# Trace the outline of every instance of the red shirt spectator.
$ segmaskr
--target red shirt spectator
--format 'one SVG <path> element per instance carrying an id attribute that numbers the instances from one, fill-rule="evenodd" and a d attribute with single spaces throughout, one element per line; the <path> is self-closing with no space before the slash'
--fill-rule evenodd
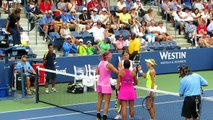
<path id="1" fill-rule="evenodd" d="M 198 34 L 206 34 L 207 32 L 207 26 L 206 26 L 204 21 L 204 24 L 202 20 L 201 24 L 199 24 L 197 28 Z"/>
<path id="2" fill-rule="evenodd" d="M 88 2 L 87 6 L 88 10 L 93 10 L 95 8 L 99 9 L 98 8 L 99 4 L 96 0 L 90 0 L 92 1 Z"/>
<path id="3" fill-rule="evenodd" d="M 51 10 L 51 3 L 47 0 L 45 0 L 41 2 L 39 6 L 41 13 L 45 14 L 47 12 L 45 11 Z"/>

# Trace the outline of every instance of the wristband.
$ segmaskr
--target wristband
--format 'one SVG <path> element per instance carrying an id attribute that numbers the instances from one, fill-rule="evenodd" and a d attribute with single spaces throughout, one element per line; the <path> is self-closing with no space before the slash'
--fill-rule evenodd
<path id="1" fill-rule="evenodd" d="M 138 72 L 142 74 L 144 72 L 141 70 Z"/>

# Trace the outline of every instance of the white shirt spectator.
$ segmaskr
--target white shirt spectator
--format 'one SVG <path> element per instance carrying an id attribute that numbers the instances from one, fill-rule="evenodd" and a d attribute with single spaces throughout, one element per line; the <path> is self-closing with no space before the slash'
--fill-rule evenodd
<path id="1" fill-rule="evenodd" d="M 99 19 L 99 15 L 91 15 L 91 18 L 95 24 Z"/>
<path id="2" fill-rule="evenodd" d="M 182 19 L 178 16 L 184 17 L 189 16 L 187 15 L 190 15 L 185 12 L 182 11 L 177 14 L 177 12 L 173 12 L 172 16 L 175 18 L 173 19 L 179 22 L 183 21 L 187 21 L 187 17 L 186 19 Z M 178 15 L 178 14 L 179 14 L 180 15 Z"/>
<path id="3" fill-rule="evenodd" d="M 205 20 L 206 24 L 207 23 L 207 19 L 211 18 L 209 17 L 211 16 L 207 13 L 203 12 L 201 14 L 201 18 Z"/>
<path id="4" fill-rule="evenodd" d="M 155 26 L 149 26 L 148 29 L 149 32 L 153 32 L 158 30 L 159 29 Z"/>
<path id="5" fill-rule="evenodd" d="M 158 30 L 162 35 L 162 33 L 166 33 L 167 31 L 166 27 L 164 26 L 160 27 L 159 25 L 157 28 L 157 32 Z"/>
<path id="6" fill-rule="evenodd" d="M 109 17 L 106 13 L 106 15 L 101 14 L 99 17 L 99 19 L 103 24 L 107 24 L 105 23 L 109 22 Z"/>
<path id="7" fill-rule="evenodd" d="M 96 42 L 98 40 L 104 40 L 104 33 L 105 29 L 103 27 L 99 28 L 97 27 L 93 27 L 87 31 L 90 33 L 93 33 L 94 41 Z"/>
<path id="8" fill-rule="evenodd" d="M 198 2 L 200 3 L 196 3 L 195 1 L 194 5 L 194 9 L 197 8 L 200 10 L 201 10 L 205 7 L 201 4 L 203 3 Z"/>
<path id="9" fill-rule="evenodd" d="M 213 20 L 207 27 L 207 31 L 209 32 L 213 32 Z"/>
<path id="10" fill-rule="evenodd" d="M 116 3 L 118 4 L 117 5 L 118 11 L 120 11 L 124 8 L 122 7 L 126 7 L 126 6 L 125 2 L 121 3 L 120 1 Z"/>
<path id="11" fill-rule="evenodd" d="M 134 5 L 137 11 L 138 10 L 143 9 L 144 10 L 143 4 L 140 2 L 138 5 L 136 2 L 132 5 Z"/>

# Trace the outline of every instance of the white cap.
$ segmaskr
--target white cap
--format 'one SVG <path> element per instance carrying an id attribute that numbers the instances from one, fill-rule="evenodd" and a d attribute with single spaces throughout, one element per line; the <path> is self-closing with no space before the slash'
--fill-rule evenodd
<path id="1" fill-rule="evenodd" d="M 178 8 L 182 8 L 182 6 L 181 5 L 177 5 Z"/>
<path id="2" fill-rule="evenodd" d="M 98 11 L 97 8 L 95 8 L 92 10 L 97 12 Z"/>
<path id="3" fill-rule="evenodd" d="M 106 8 L 103 8 L 102 11 L 107 11 Z"/>
<path id="4" fill-rule="evenodd" d="M 83 11 L 88 9 L 85 7 L 84 6 Z"/>
<path id="5" fill-rule="evenodd" d="M 79 42 L 83 42 L 83 39 L 79 39 Z"/>
<path id="6" fill-rule="evenodd" d="M 65 38 L 66 39 L 71 38 L 71 36 L 70 35 L 66 35 Z"/>

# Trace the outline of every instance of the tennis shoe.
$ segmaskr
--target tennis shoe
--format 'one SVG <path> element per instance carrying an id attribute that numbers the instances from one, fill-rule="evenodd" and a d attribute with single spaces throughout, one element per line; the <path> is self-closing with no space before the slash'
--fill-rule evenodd
<path id="1" fill-rule="evenodd" d="M 32 95 L 32 92 L 29 90 L 27 90 L 27 95 Z"/>
<path id="2" fill-rule="evenodd" d="M 119 114 L 117 114 L 114 118 L 114 120 L 118 120 L 122 119 L 122 116 Z"/>
<path id="3" fill-rule="evenodd" d="M 49 90 L 47 89 L 45 89 L 45 93 L 48 94 L 49 94 Z"/>
<path id="4" fill-rule="evenodd" d="M 52 87 L 51 92 L 57 92 L 57 91 L 54 87 L 53 89 Z"/>

